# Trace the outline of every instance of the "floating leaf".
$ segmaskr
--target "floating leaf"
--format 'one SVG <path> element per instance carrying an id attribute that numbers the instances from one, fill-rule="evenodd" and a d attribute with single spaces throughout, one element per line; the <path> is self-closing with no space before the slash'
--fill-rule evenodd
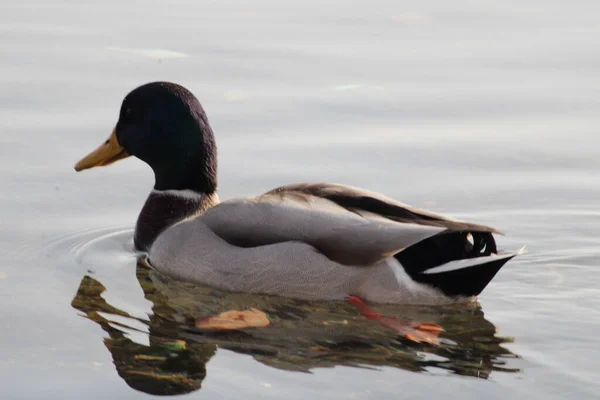
<path id="1" fill-rule="evenodd" d="M 233 310 L 222 313 L 214 317 L 203 318 L 196 321 L 196 327 L 200 329 L 223 330 L 236 330 L 259 327 L 265 327 L 271 324 L 265 313 L 255 308 L 251 308 L 250 310 L 242 311 Z"/>

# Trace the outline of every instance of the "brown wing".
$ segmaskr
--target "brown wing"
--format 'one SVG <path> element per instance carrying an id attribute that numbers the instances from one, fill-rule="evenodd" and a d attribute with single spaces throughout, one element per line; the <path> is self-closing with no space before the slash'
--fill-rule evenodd
<path id="1" fill-rule="evenodd" d="M 326 199 L 348 210 L 360 215 L 367 213 L 376 215 L 397 222 L 431 226 L 444 227 L 449 230 L 456 231 L 485 232 L 503 234 L 492 227 L 460 221 L 441 215 L 409 206 L 377 193 L 345 185 L 326 183 L 300 183 L 283 186 L 267 192 L 264 196 L 272 196 L 276 195 L 300 198 L 313 196 Z"/>

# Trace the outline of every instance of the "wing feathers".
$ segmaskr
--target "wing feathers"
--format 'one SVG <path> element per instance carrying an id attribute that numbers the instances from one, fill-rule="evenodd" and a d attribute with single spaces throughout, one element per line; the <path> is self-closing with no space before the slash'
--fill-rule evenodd
<path id="1" fill-rule="evenodd" d="M 444 228 L 403 224 L 389 224 L 383 225 L 375 223 L 368 223 L 358 227 L 344 228 L 333 230 L 330 234 L 317 238 L 310 243 L 330 259 L 345 265 L 370 265 L 383 260 L 422 240 L 441 232 Z"/>
<path id="2" fill-rule="evenodd" d="M 370 265 L 393 255 L 412 245 L 446 230 L 496 232 L 493 228 L 457 221 L 435 214 L 409 207 L 379 194 L 345 186 L 319 183 L 284 186 L 254 198 L 227 201 L 208 210 L 201 219 L 213 232 L 231 244 L 243 247 L 252 247 L 288 241 L 300 241 L 310 244 L 332 260 L 347 265 Z"/>
<path id="3" fill-rule="evenodd" d="M 284 196 L 291 194 L 295 196 L 302 194 L 327 199 L 348 210 L 359 210 L 368 211 L 398 222 L 435 226 L 442 226 L 450 230 L 465 231 L 488 232 L 501 234 L 501 232 L 492 227 L 460 221 L 438 214 L 406 205 L 381 194 L 345 185 L 322 183 L 303 183 L 283 186 L 266 193 L 265 195 Z"/>

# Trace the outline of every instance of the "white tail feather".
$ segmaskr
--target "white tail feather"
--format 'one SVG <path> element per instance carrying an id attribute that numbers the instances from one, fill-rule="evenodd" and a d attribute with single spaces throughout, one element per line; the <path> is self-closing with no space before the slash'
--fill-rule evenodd
<path id="1" fill-rule="evenodd" d="M 424 274 L 434 274 L 448 272 L 485 264 L 489 262 L 508 258 L 525 253 L 525 247 L 513 252 L 507 252 L 499 254 L 493 254 L 488 256 L 466 259 L 451 261 L 442 265 L 428 269 L 422 272 Z"/>

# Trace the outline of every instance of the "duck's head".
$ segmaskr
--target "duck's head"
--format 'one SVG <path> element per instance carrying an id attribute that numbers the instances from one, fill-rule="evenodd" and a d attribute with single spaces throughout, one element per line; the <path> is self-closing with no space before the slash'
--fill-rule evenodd
<path id="1" fill-rule="evenodd" d="M 217 152 L 214 137 L 206 115 L 200 103 L 192 93 L 180 85 L 166 82 L 154 82 L 138 87 L 127 95 L 122 103 L 118 120 L 109 138 L 98 148 L 78 162 L 75 166 L 76 171 L 107 165 L 132 155 L 146 162 L 155 172 L 155 190 L 183 190 L 187 189 L 210 194 L 216 190 L 217 182 Z"/>

